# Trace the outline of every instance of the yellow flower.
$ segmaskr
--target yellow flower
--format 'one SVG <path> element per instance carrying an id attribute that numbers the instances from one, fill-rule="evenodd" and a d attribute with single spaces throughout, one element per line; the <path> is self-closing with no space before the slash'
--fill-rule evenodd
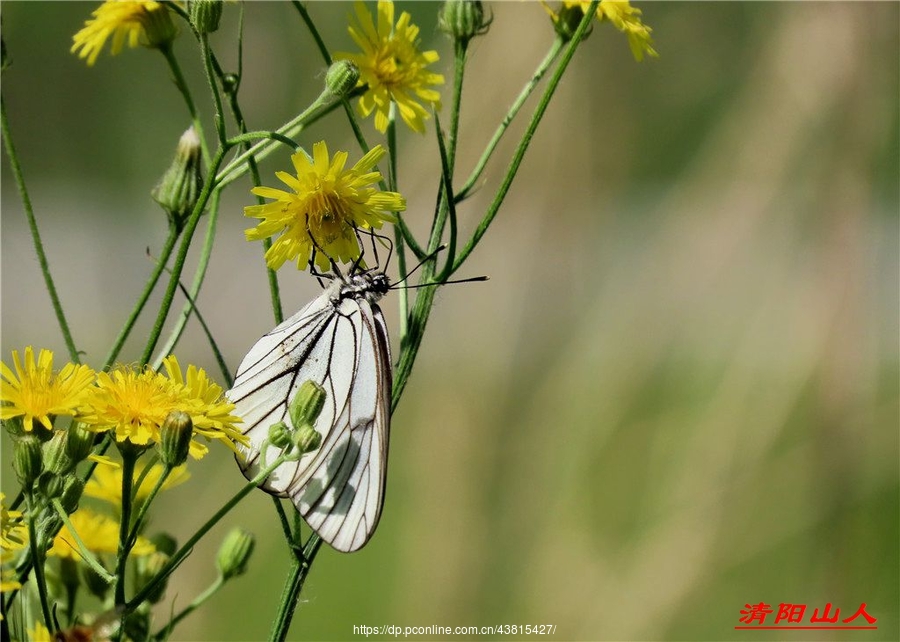
<path id="1" fill-rule="evenodd" d="M 633 55 L 638 62 L 642 61 L 645 54 L 651 57 L 659 57 L 653 46 L 652 29 L 641 21 L 642 11 L 631 6 L 628 0 L 601 0 L 597 8 L 597 17 L 600 22 L 608 21 L 620 31 L 626 34 Z M 576 7 L 580 8 L 582 12 L 588 11 L 591 2 L 582 0 L 564 0 L 562 4 L 564 8 L 569 9 Z M 559 14 L 551 10 L 546 3 L 541 1 L 555 23 L 559 21 Z"/>
<path id="2" fill-rule="evenodd" d="M 54 638 L 45 626 L 40 622 L 36 620 L 34 628 L 28 629 L 27 631 L 29 642 L 53 642 Z"/>
<path id="3" fill-rule="evenodd" d="M 96 513 L 88 509 L 80 509 L 69 516 L 72 526 L 87 549 L 93 553 L 100 554 L 107 553 L 116 554 L 118 550 L 119 536 L 119 523 L 104 514 Z M 64 526 L 54 539 L 52 546 L 47 552 L 48 556 L 68 557 L 77 560 L 80 556 L 75 540 L 68 528 Z M 131 550 L 131 554 L 137 556 L 143 556 L 151 554 L 156 551 L 154 545 L 144 537 L 138 536 L 136 543 Z"/>
<path id="4" fill-rule="evenodd" d="M 123 472 L 121 467 L 108 467 L 102 466 L 96 468 L 84 488 L 84 495 L 106 501 L 116 507 L 121 507 L 122 476 Z M 164 471 L 163 465 L 153 465 L 147 472 L 135 496 L 136 503 L 141 503 L 147 498 Z M 160 488 L 165 491 L 186 481 L 190 476 L 185 465 L 174 468 L 169 476 Z M 145 468 L 142 464 L 138 462 L 134 475 L 135 483 L 142 475 Z"/>
<path id="5" fill-rule="evenodd" d="M 387 0 L 379 0 L 377 7 L 377 29 L 370 14 L 362 2 L 356 2 L 355 7 L 358 26 L 351 25 L 348 30 L 352 38 L 362 50 L 362 54 L 338 53 L 334 58 L 351 60 L 360 70 L 359 86 L 367 85 L 367 90 L 358 103 L 358 110 L 366 118 L 375 110 L 375 128 L 382 133 L 388 128 L 390 103 L 395 102 L 403 121 L 416 132 L 424 132 L 424 120 L 429 117 L 428 111 L 420 104 L 420 100 L 440 109 L 440 93 L 429 86 L 444 84 L 443 75 L 428 71 L 426 67 L 440 58 L 435 50 L 420 52 L 419 47 L 419 28 L 410 22 L 410 13 L 402 12 L 395 26 L 393 3 Z"/>
<path id="6" fill-rule="evenodd" d="M 206 372 L 191 365 L 188 370 L 188 381 L 184 381 L 176 357 L 170 356 L 163 361 L 169 376 L 155 372 L 149 367 L 139 372 L 129 367 L 121 367 L 110 373 L 97 373 L 98 384 L 85 399 L 86 410 L 82 420 L 89 428 L 99 431 L 114 430 L 117 441 L 127 440 L 136 445 L 146 445 L 159 441 L 160 428 L 170 412 L 181 411 L 190 415 L 194 426 L 194 435 L 221 441 L 234 450 L 233 440 L 243 441 L 247 440 L 234 425 L 242 420 L 231 413 L 235 406 L 224 398 L 221 388 L 209 381 Z M 192 441 L 190 453 L 197 460 L 208 451 L 205 445 Z"/>
<path id="7" fill-rule="evenodd" d="M 107 0 L 92 13 L 93 19 L 86 21 L 84 26 L 73 38 L 74 43 L 70 50 L 73 54 L 80 49 L 79 58 L 86 58 L 89 66 L 93 65 L 109 37 L 113 36 L 111 51 L 114 56 L 121 51 L 126 39 L 130 48 L 134 48 L 141 44 L 152 47 L 158 47 L 172 40 L 175 34 L 175 29 L 167 8 L 163 3 L 152 0 Z"/>
<path id="8" fill-rule="evenodd" d="M 257 226 L 245 232 L 247 240 L 260 240 L 282 233 L 267 251 L 265 257 L 269 268 L 278 269 L 285 261 L 296 259 L 298 269 L 304 269 L 312 255 L 319 269 L 326 272 L 330 267 L 330 259 L 340 262 L 351 262 L 359 257 L 360 252 L 356 229 L 379 229 L 383 222 L 392 222 L 396 219 L 388 213 L 405 210 L 405 200 L 399 193 L 378 191 L 373 185 L 381 180 L 381 173 L 372 170 L 386 152 L 380 145 L 375 146 L 349 170 L 345 168 L 348 152 L 337 152 L 331 161 L 326 144 L 322 141 L 314 144 L 312 161 L 301 151 L 291 157 L 296 175 L 277 171 L 276 176 L 290 188 L 291 192 L 269 187 L 257 187 L 251 190 L 255 195 L 275 199 L 270 203 L 245 207 L 245 216 L 263 219 Z"/>
<path id="9" fill-rule="evenodd" d="M 0 492 L 0 564 L 4 565 L 14 560 L 17 551 L 25 548 L 28 538 L 27 526 L 23 523 L 23 513 L 19 511 L 12 511 L 7 509 L 4 502 L 5 495 Z M 22 588 L 14 568 L 2 568 L 0 572 L 0 594 L 20 588 Z"/>
<path id="10" fill-rule="evenodd" d="M 67 415 L 74 416 L 89 386 L 94 382 L 95 374 L 88 366 L 67 363 L 58 374 L 53 375 L 53 351 L 42 349 L 35 363 L 33 348 L 29 345 L 24 352 L 24 364 L 20 361 L 18 351 L 12 351 L 15 373 L 4 363 L 0 363 L 0 419 L 6 420 L 22 416 L 25 431 L 32 431 L 35 419 L 47 429 L 52 430 L 52 415 Z"/>

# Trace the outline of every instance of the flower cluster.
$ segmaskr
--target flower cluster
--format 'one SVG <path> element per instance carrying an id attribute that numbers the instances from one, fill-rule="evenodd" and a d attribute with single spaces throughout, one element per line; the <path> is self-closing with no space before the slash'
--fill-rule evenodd
<path id="1" fill-rule="evenodd" d="M 188 414 L 193 424 L 193 436 L 222 442 L 234 450 L 234 441 L 241 442 L 245 439 L 237 427 L 241 419 L 231 414 L 235 406 L 224 398 L 222 388 L 210 380 L 204 370 L 191 365 L 184 374 L 175 357 L 170 355 L 162 362 L 168 375 L 146 368 L 142 370 L 122 365 L 110 372 L 96 373 L 85 365 L 66 364 L 59 372 L 53 372 L 53 352 L 42 349 L 35 361 L 33 347 L 26 347 L 23 362 L 17 351 L 13 351 L 14 370 L 0 362 L 0 416 L 14 432 L 53 431 L 54 417 L 69 416 L 93 432 L 112 432 L 117 441 L 142 446 L 160 442 L 160 430 L 170 413 L 177 410 Z M 193 438 L 190 443 L 190 454 L 196 459 L 201 458 L 209 448 Z"/>

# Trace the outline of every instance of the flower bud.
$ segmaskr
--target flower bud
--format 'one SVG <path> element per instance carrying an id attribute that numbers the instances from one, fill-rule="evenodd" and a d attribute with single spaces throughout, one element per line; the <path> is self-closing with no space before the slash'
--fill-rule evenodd
<path id="1" fill-rule="evenodd" d="M 170 14 L 168 7 L 161 2 L 157 7 L 145 10 L 140 21 L 146 34 L 148 47 L 162 49 L 168 46 L 174 39 L 177 34 L 177 30 Z"/>
<path id="2" fill-rule="evenodd" d="M 172 536 L 165 532 L 158 532 L 151 536 L 149 539 L 157 551 L 161 552 L 169 556 L 173 555 L 177 549 L 177 541 Z"/>
<path id="3" fill-rule="evenodd" d="M 313 425 L 324 407 L 326 392 L 321 386 L 310 380 L 306 380 L 301 384 L 291 402 L 289 412 L 292 424 L 295 430 L 306 424 Z"/>
<path id="4" fill-rule="evenodd" d="M 190 17 L 191 23 L 198 32 L 204 34 L 215 32 L 218 28 L 223 10 L 223 4 L 222 0 L 190 0 L 188 4 L 188 12 Z"/>
<path id="5" fill-rule="evenodd" d="M 164 567 L 171 557 L 161 551 L 157 551 L 149 555 L 141 556 L 137 558 L 137 571 L 136 578 L 137 590 L 139 591 L 149 584 Z M 167 587 L 167 579 L 159 583 L 148 595 L 146 599 L 152 604 L 158 603 L 162 598 Z"/>
<path id="6" fill-rule="evenodd" d="M 63 556 L 60 560 L 59 574 L 61 582 L 66 589 L 72 593 L 77 589 L 80 583 L 78 573 L 78 563 L 74 558 L 67 556 Z"/>
<path id="7" fill-rule="evenodd" d="M 323 437 L 309 424 L 304 424 L 293 433 L 292 440 L 300 455 L 313 451 L 319 448 Z"/>
<path id="8" fill-rule="evenodd" d="M 25 434 L 16 440 L 14 448 L 14 467 L 20 486 L 24 489 L 29 489 L 40 474 L 43 468 L 41 442 L 37 436 L 30 434 Z"/>
<path id="9" fill-rule="evenodd" d="M 167 416 L 160 430 L 159 451 L 163 463 L 173 468 L 182 464 L 186 461 L 193 432 L 193 425 L 190 415 L 181 411 L 172 411 Z"/>
<path id="10" fill-rule="evenodd" d="M 71 460 L 77 464 L 87 458 L 90 454 L 93 447 L 96 434 L 79 422 L 73 422 L 67 432 L 67 453 Z"/>
<path id="11" fill-rule="evenodd" d="M 486 34 L 493 17 L 485 19 L 483 5 L 479 0 L 447 0 L 443 5 L 439 13 L 438 24 L 439 29 L 461 43 L 465 46 L 474 36 Z"/>
<path id="12" fill-rule="evenodd" d="M 78 509 L 78 505 L 84 489 L 84 482 L 74 475 L 66 478 L 63 487 L 60 499 L 61 505 L 67 514 L 71 514 Z"/>
<path id="13" fill-rule="evenodd" d="M 74 468 L 75 464 L 68 455 L 67 450 L 67 431 L 58 430 L 53 433 L 51 440 L 45 443 L 43 456 L 45 469 L 53 473 L 60 475 L 64 475 Z"/>
<path id="14" fill-rule="evenodd" d="M 273 424 L 269 427 L 268 436 L 269 443 L 277 448 L 282 449 L 291 442 L 291 432 L 286 423 L 282 421 Z"/>
<path id="15" fill-rule="evenodd" d="M 91 594 L 100 599 L 104 600 L 110 587 L 106 580 L 100 575 L 89 565 L 83 563 L 82 568 L 82 578 L 86 587 Z"/>
<path id="16" fill-rule="evenodd" d="M 53 499 L 61 496 L 65 485 L 63 476 L 45 470 L 37 479 L 37 487 L 40 494 L 47 499 Z"/>
<path id="17" fill-rule="evenodd" d="M 356 64 L 348 60 L 338 60 L 331 65 L 326 73 L 325 84 L 328 91 L 335 96 L 340 97 L 344 97 L 356 87 L 360 77 L 360 71 Z"/>
<path id="18" fill-rule="evenodd" d="M 568 42 L 574 35 L 581 21 L 584 17 L 584 12 L 579 4 L 575 4 L 569 5 L 564 2 L 557 13 L 551 13 L 551 17 L 556 33 L 562 38 L 564 42 Z"/>
<path id="19" fill-rule="evenodd" d="M 202 189 L 203 181 L 201 163 L 201 147 L 199 138 L 194 128 L 190 127 L 180 138 L 173 161 L 152 193 L 153 198 L 165 211 L 171 223 L 180 230 L 196 204 Z"/>
<path id="20" fill-rule="evenodd" d="M 228 533 L 223 541 L 217 555 L 216 564 L 223 581 L 242 574 L 246 571 L 247 564 L 252 554 L 255 544 L 253 535 L 236 527 Z"/>

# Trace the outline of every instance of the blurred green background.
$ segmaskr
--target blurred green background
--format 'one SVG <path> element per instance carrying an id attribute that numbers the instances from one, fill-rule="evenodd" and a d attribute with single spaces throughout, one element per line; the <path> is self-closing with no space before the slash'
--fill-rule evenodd
<path id="1" fill-rule="evenodd" d="M 353 625 L 450 626 L 556 624 L 555 640 L 899 639 L 898 540 L 898 208 L 898 65 L 898 3 L 637 3 L 653 31 L 660 59 L 634 63 L 623 35 L 600 24 L 577 54 L 496 223 L 463 272 L 492 280 L 442 289 L 412 380 L 393 420 L 388 495 L 378 532 L 366 548 L 350 556 L 322 550 L 304 592 L 290 638 L 317 640 L 354 639 Z M 165 234 L 165 217 L 148 196 L 189 120 L 159 53 L 143 49 L 102 56 L 91 69 L 67 50 L 95 3 L 2 3 L 4 38 L 14 65 L 3 74 L 3 96 L 53 271 L 79 346 L 93 366 L 101 361 L 152 267 L 144 251 L 158 252 Z M 244 525 L 259 537 L 251 570 L 175 631 L 177 640 L 246 640 L 266 637 L 290 563 L 269 498 L 256 492 L 197 549 L 172 582 L 160 614 L 187 603 L 212 580 L 214 551 L 229 525 Z M 552 42 L 550 23 L 538 3 L 497 3 L 490 32 L 472 44 L 461 123 L 460 176 L 467 174 L 494 127 Z M 290 3 L 248 3 L 245 24 L 243 107 L 251 128 L 274 128 L 300 111 L 320 90 L 324 65 Z M 259 245 L 244 242 L 242 206 L 252 203 L 246 178 L 226 192 L 210 274 L 198 303 L 232 366 L 272 324 Z M 6 158 L 2 167 L 2 355 L 31 344 L 63 351 Z M 152 524 L 184 539 L 244 482 L 229 454 L 216 450 L 191 468 L 193 479 L 161 499 Z M 735 632 L 746 603 L 808 604 L 808 613 L 830 601 L 846 618 L 864 601 L 879 630 L 852 632 Z M 439 165 L 431 122 L 426 136 L 400 132 L 399 183 L 410 204 L 407 219 L 424 236 L 434 201 Z M 493 194 L 523 123 L 517 123 L 490 168 L 484 188 L 459 210 L 464 229 L 471 232 Z M 310 3 L 310 10 L 332 50 L 355 49 L 346 31 L 349 3 Z M 436 3 L 406 4 L 446 77 L 452 77 L 452 47 L 436 29 Z M 359 153 L 342 114 L 336 112 L 299 141 Z M 280 274 L 288 313 L 318 293 L 316 281 L 287 267 Z M 210 113 L 195 45 L 183 34 L 175 47 L 205 114 Z M 216 372 L 207 342 L 194 322 L 176 354 Z M 225 66 L 235 66 L 236 3 L 212 41 Z M 146 314 L 122 358 L 136 359 L 153 317 Z M 282 153 L 263 165 L 264 185 L 288 160 Z M 4 440 L 3 490 L 16 491 Z M 390 327 L 397 328 L 396 294 L 383 302 Z M 379 140 L 370 122 L 363 127 L 370 141 Z"/>

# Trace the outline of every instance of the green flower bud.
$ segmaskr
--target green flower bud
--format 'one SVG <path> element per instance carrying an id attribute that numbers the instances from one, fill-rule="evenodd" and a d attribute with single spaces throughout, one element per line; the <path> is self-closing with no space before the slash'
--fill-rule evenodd
<path id="1" fill-rule="evenodd" d="M 482 3 L 478 0 L 447 0 L 443 5 L 439 13 L 438 24 L 439 29 L 465 45 L 475 36 L 486 34 L 493 17 L 485 19 Z"/>
<path id="2" fill-rule="evenodd" d="M 142 17 L 141 22 L 147 37 L 147 47 L 162 49 L 168 46 L 174 39 L 177 34 L 177 30 L 174 23 L 171 18 L 168 7 L 164 4 L 160 4 L 157 8 L 145 11 Z"/>
<path id="3" fill-rule="evenodd" d="M 47 499 L 52 499 L 61 497 L 65 484 L 63 477 L 55 473 L 46 471 L 41 474 L 37 480 L 37 487 L 40 494 Z"/>
<path id="4" fill-rule="evenodd" d="M 292 441 L 301 455 L 318 449 L 321 445 L 322 437 L 310 424 L 304 424 L 293 433 Z"/>
<path id="5" fill-rule="evenodd" d="M 135 611 L 126 616 L 123 622 L 124 639 L 137 640 L 147 640 L 150 636 L 150 609 L 144 609 Z"/>
<path id="6" fill-rule="evenodd" d="M 45 443 L 43 456 L 45 469 L 53 473 L 60 475 L 64 475 L 73 469 L 75 464 L 68 455 L 67 450 L 67 431 L 58 430 L 53 433 L 51 440 Z"/>
<path id="7" fill-rule="evenodd" d="M 41 441 L 36 435 L 26 434 L 16 440 L 14 448 L 14 459 L 13 464 L 20 486 L 24 489 L 30 489 L 34 482 L 41 473 L 43 467 Z"/>
<path id="8" fill-rule="evenodd" d="M 136 578 L 137 590 L 139 591 L 149 584 L 164 567 L 171 557 L 164 552 L 156 551 L 154 553 L 137 558 L 137 571 Z M 161 582 L 148 594 L 147 599 L 150 603 L 158 603 L 162 598 L 167 587 L 168 578 Z"/>
<path id="9" fill-rule="evenodd" d="M 194 27 L 199 33 L 204 34 L 215 32 L 218 28 L 223 10 L 223 4 L 222 0 L 190 0 L 188 4 L 188 10 L 191 22 Z"/>
<path id="10" fill-rule="evenodd" d="M 60 499 L 60 503 L 67 514 L 73 513 L 78 509 L 78 505 L 84 489 L 84 483 L 77 477 L 73 475 L 66 478 L 63 487 Z"/>
<path id="11" fill-rule="evenodd" d="M 228 533 L 222 543 L 217 554 L 216 563 L 219 572 L 224 580 L 243 574 L 246 570 L 247 564 L 252 554 L 255 544 L 253 535 L 236 527 Z"/>
<path id="12" fill-rule="evenodd" d="M 172 163 L 152 193 L 153 198 L 165 211 L 170 221 L 180 230 L 183 226 L 198 200 L 203 184 L 200 139 L 192 126 L 181 137 Z"/>
<path id="13" fill-rule="evenodd" d="M 324 407 L 326 393 L 323 387 L 308 379 L 301 384 L 291 402 L 289 412 L 292 424 L 295 429 L 306 424 L 313 425 Z"/>
<path id="14" fill-rule="evenodd" d="M 558 14 L 555 14 L 553 18 L 554 29 L 564 42 L 568 42 L 574 35 L 580 22 L 584 17 L 584 13 L 580 5 L 574 5 L 568 6 L 564 4 L 560 7 Z"/>
<path id="15" fill-rule="evenodd" d="M 80 583 L 78 571 L 78 562 L 71 557 L 65 556 L 60 559 L 60 569 L 59 573 L 61 582 L 68 591 L 73 591 L 77 589 Z"/>
<path id="16" fill-rule="evenodd" d="M 344 97 L 356 87 L 360 76 L 360 72 L 356 64 L 348 60 L 338 60 L 331 65 L 326 73 L 325 84 L 327 89 L 335 96 L 340 97 Z"/>
<path id="17" fill-rule="evenodd" d="M 176 539 L 166 532 L 158 532 L 148 538 L 158 552 L 161 552 L 169 556 L 174 554 L 178 547 Z"/>
<path id="18" fill-rule="evenodd" d="M 67 453 L 73 462 L 77 463 L 82 461 L 90 455 L 93 447 L 96 434 L 79 422 L 73 422 L 67 432 Z"/>
<path id="19" fill-rule="evenodd" d="M 101 576 L 87 564 L 82 564 L 81 567 L 82 578 L 85 585 L 91 594 L 104 601 L 110 586 L 102 576 Z"/>
<path id="20" fill-rule="evenodd" d="M 190 415 L 181 411 L 172 411 L 167 416 L 160 430 L 159 450 L 162 462 L 173 468 L 182 464 L 186 461 L 193 432 L 193 425 Z"/>
<path id="21" fill-rule="evenodd" d="M 282 421 L 273 424 L 269 427 L 268 436 L 269 443 L 277 448 L 282 449 L 291 442 L 291 432 L 286 423 Z"/>

